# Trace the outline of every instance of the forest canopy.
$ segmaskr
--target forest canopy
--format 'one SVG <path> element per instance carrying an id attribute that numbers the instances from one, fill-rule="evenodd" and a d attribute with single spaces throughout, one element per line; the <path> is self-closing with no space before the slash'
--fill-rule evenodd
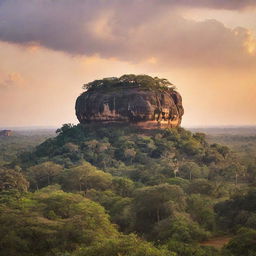
<path id="1" fill-rule="evenodd" d="M 21 153 L 9 163 L 4 163 L 0 169 L 0 255 L 49 256 L 114 256 L 229 256 L 250 256 L 256 253 L 255 243 L 256 217 L 256 194 L 255 189 L 256 165 L 252 157 L 249 161 L 224 145 L 208 142 L 205 135 L 201 133 L 193 133 L 180 127 L 161 130 L 144 130 L 137 127 L 118 124 L 112 124 L 105 127 L 98 125 L 78 125 L 64 124 L 57 132 L 57 136 L 48 139 L 30 151 Z M 206 244 L 217 238 L 226 241 L 222 249 Z"/>

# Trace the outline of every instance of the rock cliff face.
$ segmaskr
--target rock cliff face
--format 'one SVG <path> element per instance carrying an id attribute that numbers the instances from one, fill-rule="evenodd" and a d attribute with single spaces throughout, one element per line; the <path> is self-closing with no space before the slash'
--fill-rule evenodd
<path id="1" fill-rule="evenodd" d="M 0 130 L 0 136 L 2 136 L 7 137 L 12 136 L 12 131 L 10 130 Z"/>
<path id="2" fill-rule="evenodd" d="M 97 122 L 127 122 L 136 124 L 145 128 L 164 127 L 175 127 L 180 125 L 183 113 L 182 99 L 180 95 L 171 85 L 166 79 L 152 78 L 148 76 L 142 76 L 126 75 L 119 78 L 111 78 L 95 81 L 84 86 L 87 90 L 78 97 L 76 103 L 76 114 L 80 123 Z"/>

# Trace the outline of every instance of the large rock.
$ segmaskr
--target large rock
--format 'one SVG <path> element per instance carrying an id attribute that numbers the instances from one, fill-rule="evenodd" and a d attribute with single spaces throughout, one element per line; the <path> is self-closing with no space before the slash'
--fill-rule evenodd
<path id="1" fill-rule="evenodd" d="M 12 136 L 13 132 L 10 130 L 0 130 L 0 136 L 2 136 L 7 137 Z"/>
<path id="2" fill-rule="evenodd" d="M 119 78 L 110 78 L 101 80 L 97 80 L 84 86 L 88 90 L 83 93 L 77 98 L 76 105 L 76 115 L 80 123 L 97 122 L 127 122 L 142 126 L 145 128 L 162 127 L 175 127 L 180 125 L 183 113 L 182 99 L 180 95 L 166 79 L 153 78 L 148 76 L 125 75 Z"/>

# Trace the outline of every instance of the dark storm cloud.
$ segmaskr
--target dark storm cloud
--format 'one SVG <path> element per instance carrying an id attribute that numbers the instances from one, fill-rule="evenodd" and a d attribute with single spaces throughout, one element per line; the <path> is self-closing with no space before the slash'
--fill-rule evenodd
<path id="1" fill-rule="evenodd" d="M 183 6 L 192 7 L 202 7 L 206 8 L 223 9 L 227 9 L 231 10 L 248 8 L 256 6 L 256 1 L 254 0 L 160 0 L 161 2 L 166 4 L 169 5 Z"/>
<path id="2" fill-rule="evenodd" d="M 48 48 L 72 54 L 89 55 L 99 54 L 103 58 L 114 57 L 124 61 L 139 62 L 153 57 L 161 63 L 169 65 L 222 65 L 242 65 L 255 61 L 245 50 L 245 45 L 249 37 L 248 31 L 242 28 L 235 30 L 229 29 L 216 20 L 197 22 L 184 19 L 178 13 L 174 7 L 183 6 L 195 6 L 234 9 L 244 8 L 254 4 L 254 1 L 241 1 L 201 0 L 197 1 L 187 0 L 110 0 L 82 0 L 78 1 L 66 0 L 7 0 L 0 0 L 0 40 L 21 44 L 36 43 Z"/>

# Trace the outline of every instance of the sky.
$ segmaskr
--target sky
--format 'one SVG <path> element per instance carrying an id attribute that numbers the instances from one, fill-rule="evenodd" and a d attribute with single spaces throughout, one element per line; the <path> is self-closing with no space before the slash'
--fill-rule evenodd
<path id="1" fill-rule="evenodd" d="M 0 0 L 0 127 L 21 126 L 59 126 L 65 123 L 77 123 L 74 106 L 76 98 L 83 92 L 82 85 L 93 80 L 107 77 L 120 76 L 124 74 L 144 74 L 166 78 L 175 85 L 182 96 L 185 112 L 182 123 L 184 127 L 205 126 L 256 125 L 256 0 L 80 0 Z"/>

